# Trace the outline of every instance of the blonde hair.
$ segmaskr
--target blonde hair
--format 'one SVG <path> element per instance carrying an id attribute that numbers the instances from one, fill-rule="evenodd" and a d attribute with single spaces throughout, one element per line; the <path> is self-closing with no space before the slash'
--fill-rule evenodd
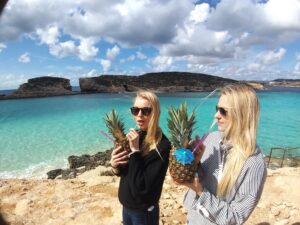
<path id="1" fill-rule="evenodd" d="M 260 110 L 259 101 L 254 89 L 245 84 L 227 85 L 221 89 L 221 96 L 225 97 L 228 104 L 227 115 L 229 121 L 230 121 L 228 126 L 224 132 L 224 142 L 232 146 L 228 153 L 224 167 L 223 175 L 218 185 L 217 194 L 220 197 L 225 197 L 231 190 L 236 181 L 247 158 L 254 153 L 256 146 L 256 136 Z"/>
<path id="2" fill-rule="evenodd" d="M 156 150 L 157 152 L 157 145 L 160 141 L 162 137 L 162 132 L 159 126 L 160 108 L 160 104 L 157 95 L 152 92 L 148 91 L 139 91 L 136 96 L 134 100 L 134 102 L 137 98 L 141 98 L 146 100 L 150 103 L 152 110 L 150 115 L 151 117 L 148 125 L 147 132 L 146 136 L 144 140 L 141 148 L 142 152 L 143 155 L 147 154 L 150 150 Z"/>

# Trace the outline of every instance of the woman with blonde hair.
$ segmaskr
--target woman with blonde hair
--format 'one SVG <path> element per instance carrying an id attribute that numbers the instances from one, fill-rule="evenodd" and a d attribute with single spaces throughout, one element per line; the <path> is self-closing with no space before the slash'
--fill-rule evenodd
<path id="1" fill-rule="evenodd" d="M 111 160 L 112 171 L 117 175 L 121 177 L 118 194 L 119 200 L 123 206 L 123 225 L 159 225 L 159 201 L 165 176 L 167 171 L 171 146 L 170 142 L 159 127 L 160 105 L 157 97 L 154 93 L 147 91 L 142 91 L 137 93 L 133 105 L 130 109 L 136 123 L 139 129 L 137 130 L 131 128 L 127 136 L 130 146 L 131 152 L 121 151 L 121 147 L 118 147 L 112 151 Z"/>
<path id="2" fill-rule="evenodd" d="M 242 224 L 246 221 L 257 204 L 262 192 L 266 177 L 266 168 L 262 152 L 257 145 L 256 136 L 260 110 L 258 98 L 254 90 L 246 84 L 227 85 L 221 89 L 221 94 L 216 109 L 215 118 L 218 124 L 218 131 L 209 134 L 200 148 L 198 160 L 200 161 L 198 170 L 199 178 L 197 175 L 193 182 L 183 184 L 190 188 L 187 193 L 184 200 L 184 205 L 187 210 L 187 219 L 189 225 L 212 224 Z"/>

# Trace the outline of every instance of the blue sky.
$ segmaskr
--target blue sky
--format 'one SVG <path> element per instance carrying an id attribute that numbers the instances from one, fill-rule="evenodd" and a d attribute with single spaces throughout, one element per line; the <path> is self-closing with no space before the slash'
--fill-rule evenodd
<path id="1" fill-rule="evenodd" d="M 233 0 L 199 0 L 195 1 L 185 0 L 121 0 L 117 1 L 97 0 L 53 0 L 49 1 L 39 0 L 9 0 L 0 18 L 0 89 L 14 89 L 31 78 L 41 76 L 52 76 L 69 78 L 72 85 L 78 85 L 78 78 L 98 76 L 102 74 L 123 75 L 140 75 L 148 72 L 169 71 L 183 71 L 204 73 L 241 80 L 272 80 L 278 78 L 300 79 L 300 0 L 245 0 L 241 1 Z"/>

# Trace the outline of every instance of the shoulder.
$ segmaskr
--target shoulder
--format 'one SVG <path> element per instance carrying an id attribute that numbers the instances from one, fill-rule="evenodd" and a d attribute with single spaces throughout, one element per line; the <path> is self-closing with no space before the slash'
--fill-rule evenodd
<path id="1" fill-rule="evenodd" d="M 263 154 L 260 148 L 258 147 L 257 147 L 254 153 L 246 160 L 245 165 L 245 166 L 249 168 L 262 170 L 266 170 L 266 166 Z"/>
<path id="2" fill-rule="evenodd" d="M 220 141 L 221 143 L 222 137 L 222 133 L 218 131 L 214 131 L 214 132 L 209 133 L 205 139 L 203 143 L 207 146 L 208 145 L 219 145 Z"/>

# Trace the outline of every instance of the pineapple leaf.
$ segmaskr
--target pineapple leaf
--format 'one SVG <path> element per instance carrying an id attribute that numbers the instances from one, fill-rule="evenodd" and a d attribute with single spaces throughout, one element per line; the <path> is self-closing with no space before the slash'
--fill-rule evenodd
<path id="1" fill-rule="evenodd" d="M 125 125 L 123 121 L 115 110 L 114 109 L 110 112 L 105 114 L 104 121 L 109 132 L 115 138 L 117 142 L 120 141 L 125 138 Z"/>
<path id="2" fill-rule="evenodd" d="M 187 147 L 192 135 L 193 130 L 196 123 L 195 119 L 196 117 L 195 112 L 195 108 L 190 115 L 189 117 L 188 112 L 188 108 L 186 103 L 180 105 L 178 109 L 174 108 L 175 107 L 170 107 L 168 111 L 169 116 L 167 120 L 170 136 L 170 140 L 176 149 L 181 148 L 185 148 Z"/>

